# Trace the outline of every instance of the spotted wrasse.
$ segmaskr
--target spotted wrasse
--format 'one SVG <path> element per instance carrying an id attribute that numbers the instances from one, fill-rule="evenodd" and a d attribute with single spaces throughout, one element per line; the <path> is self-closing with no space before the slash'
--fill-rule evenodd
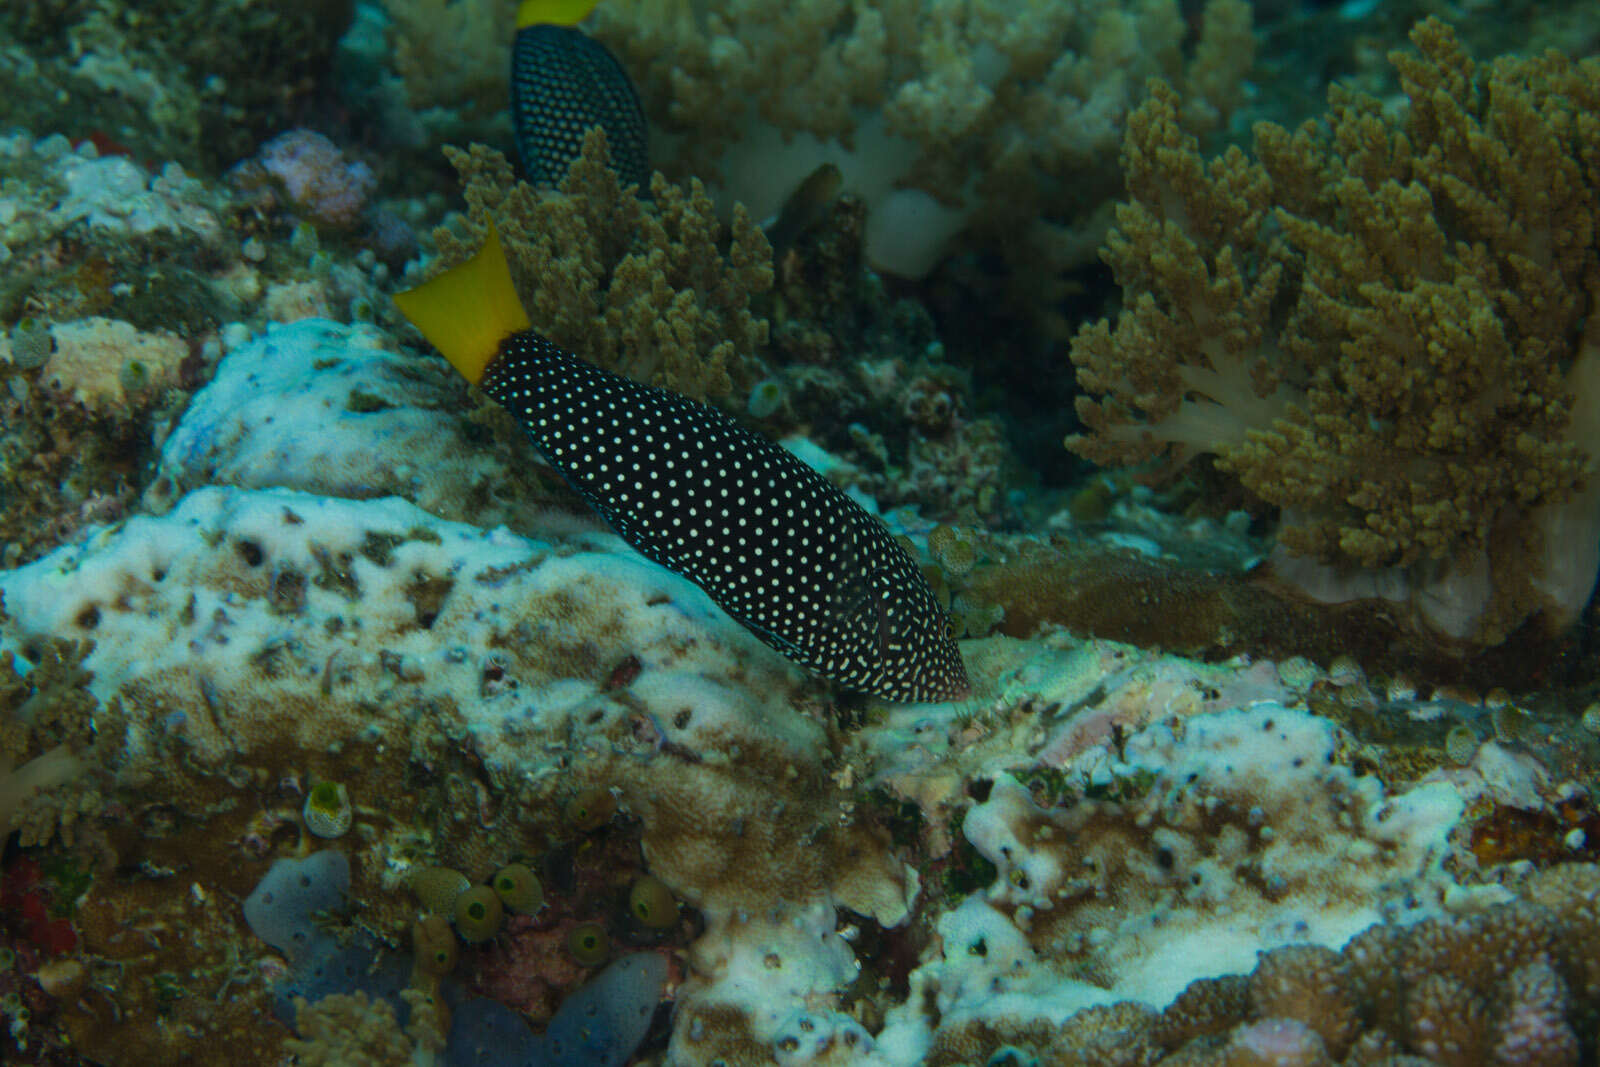
<path id="1" fill-rule="evenodd" d="M 647 123 L 634 85 L 616 57 L 576 25 L 595 5 L 594 0 L 527 0 L 519 6 L 510 70 L 511 114 L 518 150 L 530 182 L 554 185 L 560 183 L 581 153 L 584 136 L 593 125 L 605 130 L 612 164 L 623 183 L 648 191 L 650 176 L 647 145 Z"/>
<path id="2" fill-rule="evenodd" d="M 936 701 L 965 696 L 969 682 L 945 612 L 912 557 L 877 519 L 789 451 L 743 427 L 715 408 L 666 390 L 640 384 L 582 360 L 534 332 L 514 289 L 499 238 L 493 229 L 476 257 L 395 300 L 400 309 L 464 376 L 514 415 L 543 456 L 619 535 L 649 559 L 697 583 L 725 612 L 789 659 L 843 686 L 896 701 Z"/>

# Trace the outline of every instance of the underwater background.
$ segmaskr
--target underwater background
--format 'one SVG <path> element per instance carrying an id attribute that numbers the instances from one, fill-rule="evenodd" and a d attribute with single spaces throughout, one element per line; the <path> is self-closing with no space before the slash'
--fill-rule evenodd
<path id="1" fill-rule="evenodd" d="M 873 1065 L 1586 1067 L 1600 1062 L 1600 638 L 1593 598 L 1600 544 L 1600 5 L 1574 0 L 882 0 L 10 0 L 0 12 L 0 1058 L 7 1064 Z M 910 703 L 848 688 L 793 642 L 730 616 L 719 586 L 640 555 L 641 529 L 676 517 L 644 504 L 598 519 L 567 457 L 539 454 L 513 416 L 456 372 L 393 301 L 467 263 L 494 232 L 533 330 L 603 370 L 693 399 L 801 460 L 887 529 L 910 574 L 834 547 L 842 574 L 772 582 L 766 616 L 875 622 L 869 668 L 903 662 L 887 621 L 927 593 L 966 670 Z M 478 319 L 446 303 L 433 321 L 472 332 Z M 729 573 L 746 559 L 707 541 Z"/>

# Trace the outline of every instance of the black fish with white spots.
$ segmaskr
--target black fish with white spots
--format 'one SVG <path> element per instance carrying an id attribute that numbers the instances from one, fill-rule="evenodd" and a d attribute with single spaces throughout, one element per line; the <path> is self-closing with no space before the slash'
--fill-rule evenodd
<path id="1" fill-rule="evenodd" d="M 961 699 L 969 692 L 968 678 L 944 611 L 914 560 L 879 521 L 794 455 L 705 404 L 607 372 L 559 348 L 533 331 L 512 287 L 499 241 L 492 229 L 483 249 L 470 261 L 395 299 L 400 308 L 458 369 L 516 417 L 541 453 L 620 536 L 648 558 L 700 585 L 729 615 L 789 659 L 846 687 L 897 702 Z"/>

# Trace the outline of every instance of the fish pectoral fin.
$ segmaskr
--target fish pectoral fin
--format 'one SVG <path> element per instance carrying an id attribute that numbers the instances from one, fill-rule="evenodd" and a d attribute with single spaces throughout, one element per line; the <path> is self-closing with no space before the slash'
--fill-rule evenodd
<path id="1" fill-rule="evenodd" d="M 801 648 L 793 642 L 750 620 L 733 615 L 734 620 L 751 632 L 761 640 L 784 656 L 793 660 L 800 660 Z"/>
<path id="2" fill-rule="evenodd" d="M 851 630 L 867 637 L 880 660 L 886 658 L 890 634 L 887 600 L 883 593 L 886 584 L 880 580 L 886 572 L 874 571 L 852 582 L 842 590 L 838 600 L 841 605 L 840 614 Z"/>

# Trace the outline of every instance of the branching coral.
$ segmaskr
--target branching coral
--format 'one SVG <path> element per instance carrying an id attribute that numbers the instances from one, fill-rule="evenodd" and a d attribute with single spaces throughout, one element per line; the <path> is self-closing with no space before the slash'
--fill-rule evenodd
<path id="1" fill-rule="evenodd" d="M 387 0 L 384 6 L 390 18 L 396 68 L 402 76 L 410 104 L 418 108 L 452 105 L 483 111 L 497 111 L 506 101 L 506 59 L 515 27 L 516 3 L 511 0 L 487 2 L 452 2 L 448 0 Z"/>
<path id="2" fill-rule="evenodd" d="M 1119 3 L 897 1 L 869 4 L 838 0 L 798 5 L 743 1 L 702 5 L 612 4 L 598 9 L 594 29 L 638 74 L 655 123 L 689 138 L 681 148 L 694 173 L 712 174 L 728 143 L 746 135 L 755 117 L 789 137 L 800 133 L 849 143 L 880 108 L 887 132 L 910 143 L 921 158 L 910 168 L 915 184 L 946 198 L 959 197 L 974 175 L 1062 174 L 1092 163 L 1099 147 L 1114 145 L 1124 116 L 1145 75 L 1186 78 L 1196 122 L 1214 124 L 1233 104 L 1253 50 L 1248 6 L 1228 0 L 1207 4 L 1205 42 L 1186 69 L 1179 46 L 1186 31 L 1177 5 L 1160 0 Z"/>
<path id="3" fill-rule="evenodd" d="M 1255 128 L 1256 163 L 1235 150 L 1205 164 L 1179 126 L 1177 94 L 1159 86 L 1132 119 L 1123 155 L 1132 201 L 1120 207 L 1106 255 L 1126 293 L 1123 314 L 1081 329 L 1070 353 L 1087 396 L 1077 405 L 1088 432 L 1068 440 L 1073 449 L 1103 465 L 1208 453 L 1261 499 L 1282 509 L 1281 547 L 1330 568 L 1309 576 L 1347 588 L 1396 590 L 1439 632 L 1491 644 L 1539 609 L 1560 626 L 1574 618 L 1594 584 L 1600 508 L 1588 454 L 1600 425 L 1600 255 L 1594 240 L 1600 200 L 1600 60 L 1504 57 L 1480 68 L 1467 58 L 1446 25 L 1429 19 L 1412 31 L 1418 54 L 1393 55 L 1410 105 L 1395 119 L 1376 100 L 1334 88 L 1326 121 L 1291 132 L 1266 123 Z"/>
<path id="4" fill-rule="evenodd" d="M 446 227 L 435 232 L 442 265 L 463 260 L 480 246 L 488 219 L 498 227 L 521 295 L 536 328 L 557 343 L 606 368 L 700 399 L 728 394 L 736 377 L 743 378 L 741 358 L 767 343 L 767 323 L 749 310 L 750 297 L 772 287 L 771 248 L 742 208 L 734 211 L 727 252 L 722 251 L 724 231 L 700 182 L 675 187 L 656 175 L 648 204 L 623 187 L 608 162 L 603 132 L 592 130 L 582 154 L 556 193 L 514 181 L 510 164 L 501 154 L 478 144 L 469 151 L 449 150 L 450 159 L 462 174 L 471 216 L 461 233 Z"/>

